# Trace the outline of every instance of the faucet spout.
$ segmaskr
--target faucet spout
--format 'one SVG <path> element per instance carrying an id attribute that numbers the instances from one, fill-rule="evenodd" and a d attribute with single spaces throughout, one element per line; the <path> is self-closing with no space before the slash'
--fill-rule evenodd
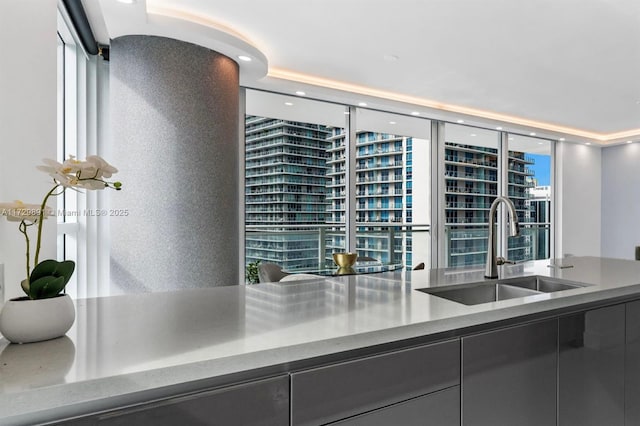
<path id="1" fill-rule="evenodd" d="M 498 271 L 496 257 L 496 236 L 494 230 L 495 226 L 496 212 L 500 203 L 504 203 L 507 208 L 509 223 L 509 230 L 510 236 L 515 236 L 519 235 L 519 224 L 515 207 L 512 201 L 508 197 L 499 196 L 494 201 L 491 206 L 489 214 L 489 230 L 487 254 L 485 273 L 485 278 L 498 278 Z"/>

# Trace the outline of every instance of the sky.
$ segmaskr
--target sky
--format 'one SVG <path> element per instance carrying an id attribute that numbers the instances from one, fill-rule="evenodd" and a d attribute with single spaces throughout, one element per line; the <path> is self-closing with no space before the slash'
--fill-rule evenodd
<path id="1" fill-rule="evenodd" d="M 538 186 L 543 186 L 550 185 L 550 155 L 543 155 L 529 154 L 535 160 L 535 164 L 527 166 L 534 171 L 534 176 L 538 181 Z"/>

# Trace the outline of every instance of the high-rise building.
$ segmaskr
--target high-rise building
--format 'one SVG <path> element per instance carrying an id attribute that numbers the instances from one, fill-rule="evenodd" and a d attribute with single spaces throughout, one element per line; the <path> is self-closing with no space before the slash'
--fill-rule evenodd
<path id="1" fill-rule="evenodd" d="M 329 131 L 322 125 L 251 116 L 245 118 L 246 149 L 245 220 L 247 226 L 246 243 L 246 262 L 258 261 L 276 263 L 286 268 L 301 268 L 317 265 L 319 253 L 318 226 L 324 224 L 327 218 L 327 201 L 326 197 L 327 179 L 326 174 L 327 166 L 326 161 Z"/>
<path id="2" fill-rule="evenodd" d="M 331 253 L 345 249 L 344 225 L 346 218 L 345 135 L 343 129 L 262 117 L 246 116 L 246 262 L 258 260 L 280 264 L 287 269 L 301 269 L 315 266 L 320 261 L 331 262 Z M 416 235 L 401 230 L 398 225 L 414 223 L 417 214 L 421 223 L 425 212 L 414 211 L 414 200 L 419 197 L 423 206 L 428 206 L 429 172 L 413 174 L 413 157 L 428 152 L 428 143 L 420 144 L 413 138 L 378 132 L 360 131 L 356 133 L 356 247 L 359 255 L 383 262 L 403 263 L 408 267 L 427 259 L 413 259 L 413 244 L 429 246 L 428 234 Z M 484 264 L 486 258 L 489 209 L 498 192 L 498 152 L 495 148 L 459 144 L 447 142 L 445 146 L 445 212 L 448 266 L 455 267 Z M 508 162 L 508 195 L 514 203 L 521 223 L 538 221 L 537 205 L 531 199 L 530 189 L 534 186 L 533 171 L 528 167 L 534 160 L 523 152 L 510 151 Z M 525 233 L 509 240 L 508 259 L 515 260 L 538 258 L 541 244 L 531 243 L 536 234 Z"/>
<path id="3" fill-rule="evenodd" d="M 447 252 L 448 266 L 457 267 L 483 264 L 486 260 L 489 214 L 491 204 L 498 194 L 498 149 L 489 147 L 466 145 L 447 142 L 445 146 L 445 216 L 447 235 Z M 513 201 L 521 223 L 531 222 L 530 205 L 526 202 L 530 197 L 528 190 L 534 185 L 532 181 L 533 171 L 526 166 L 533 163 L 533 159 L 521 152 L 509 151 L 508 188 L 508 196 Z M 515 261 L 531 258 L 529 234 L 509 238 L 508 258 Z"/>
<path id="4" fill-rule="evenodd" d="M 385 263 L 401 263 L 410 266 L 412 261 L 411 238 L 405 233 L 396 231 L 398 223 L 411 222 L 412 202 L 411 194 L 412 184 L 412 138 L 377 132 L 361 131 L 356 133 L 356 214 L 357 232 L 356 245 L 359 256 L 366 257 Z M 334 223 L 344 223 L 346 186 L 345 181 L 345 135 L 341 130 L 335 129 L 330 137 L 331 144 L 328 175 L 331 179 L 328 199 L 332 204 L 330 208 L 332 215 L 330 221 Z M 339 247 L 344 247 L 344 240 L 338 236 L 327 247 L 327 257 Z"/>
<path id="5" fill-rule="evenodd" d="M 526 201 L 530 205 L 531 218 L 531 222 L 539 225 L 534 228 L 533 238 L 532 243 L 533 243 L 532 252 L 536 259 L 544 259 L 550 257 L 550 249 L 549 245 L 550 233 L 549 227 L 545 225 L 551 222 L 551 187 L 547 185 L 543 186 L 536 186 L 530 189 L 531 198 Z"/>

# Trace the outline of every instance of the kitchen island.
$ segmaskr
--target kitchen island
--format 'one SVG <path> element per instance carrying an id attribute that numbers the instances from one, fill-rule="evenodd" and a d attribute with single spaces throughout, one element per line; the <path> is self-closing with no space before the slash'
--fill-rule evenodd
<path id="1" fill-rule="evenodd" d="M 634 350 L 624 322 L 634 318 L 633 301 L 640 298 L 640 262 L 590 257 L 565 258 L 561 266 L 545 260 L 501 267 L 500 279 L 539 276 L 580 283 L 583 287 L 467 306 L 416 289 L 435 289 L 486 281 L 481 270 L 445 270 L 405 271 L 248 286 L 234 286 L 76 300 L 77 318 L 67 337 L 37 344 L 11 345 L 0 339 L 0 424 L 30 424 L 90 416 L 68 421 L 72 424 L 120 424 L 110 410 L 150 413 L 165 402 L 203 393 L 216 398 L 220 389 L 231 389 L 246 399 L 262 389 L 276 396 L 262 402 L 279 420 L 262 424 L 315 424 L 350 420 L 354 424 L 376 424 L 369 418 L 359 418 L 382 408 L 401 407 L 407 413 L 427 407 L 449 407 L 457 416 L 433 412 L 456 425 L 462 412 L 464 424 L 482 424 L 482 399 L 476 405 L 471 397 L 476 390 L 481 395 L 486 383 L 501 383 L 520 372 L 507 367 L 497 378 L 464 375 L 498 357 L 486 349 L 496 347 L 516 360 L 529 356 L 511 349 L 528 346 L 528 335 L 543 352 L 533 354 L 544 370 L 552 370 L 553 384 L 540 379 L 540 386 L 554 390 L 548 399 L 574 405 L 520 407 L 512 403 L 513 410 L 534 408 L 549 419 L 561 417 L 582 400 L 564 391 L 564 383 L 581 372 L 558 368 L 573 356 L 571 351 L 563 351 L 563 338 L 569 347 L 607 348 L 606 354 L 622 350 L 622 366 L 626 350 Z M 429 360 L 393 373 L 394 377 L 412 389 L 394 389 L 392 378 L 380 378 L 384 395 L 372 395 L 372 401 L 346 400 L 349 406 L 329 401 L 325 412 L 308 387 L 321 386 L 325 376 L 334 383 L 350 371 L 358 371 L 359 378 L 420 360 Z M 612 346 L 607 325 L 622 327 L 622 349 Z M 536 367 L 531 367 L 522 378 L 537 380 Z M 628 395 L 623 391 L 636 383 L 622 383 L 622 408 Z M 430 380 L 411 383 L 413 377 L 422 374 Z M 496 330 L 505 333 L 507 344 L 501 343 L 501 335 L 490 333 Z M 465 365 L 473 357 L 484 362 Z M 579 319 L 591 311 L 587 324 Z M 365 394 L 354 384 L 354 395 Z M 611 412 L 621 402 L 618 393 Z M 429 362 L 435 369 L 419 370 Z M 460 411 L 460 394 L 466 403 Z M 612 319 L 616 318 L 622 314 L 622 325 Z M 255 384 L 257 391 L 245 387 Z"/>

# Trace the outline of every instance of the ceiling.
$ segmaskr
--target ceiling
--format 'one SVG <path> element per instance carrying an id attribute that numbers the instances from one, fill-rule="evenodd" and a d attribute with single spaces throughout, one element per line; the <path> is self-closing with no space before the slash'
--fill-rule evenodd
<path id="1" fill-rule="evenodd" d="M 95 34 L 101 43 L 124 34 L 156 34 L 193 41 L 234 57 L 243 51 L 255 59 L 249 64 L 240 61 L 242 85 L 292 94 L 297 90 L 304 90 L 307 97 L 357 104 L 365 100 L 372 107 L 408 114 L 416 110 L 426 117 L 449 120 L 464 117 L 466 122 L 488 126 L 510 126 L 511 130 L 523 132 L 535 131 L 546 136 L 608 144 L 640 139 L 640 1 L 633 0 L 308 0 L 138 0 L 131 6 L 114 0 L 84 1 Z"/>

